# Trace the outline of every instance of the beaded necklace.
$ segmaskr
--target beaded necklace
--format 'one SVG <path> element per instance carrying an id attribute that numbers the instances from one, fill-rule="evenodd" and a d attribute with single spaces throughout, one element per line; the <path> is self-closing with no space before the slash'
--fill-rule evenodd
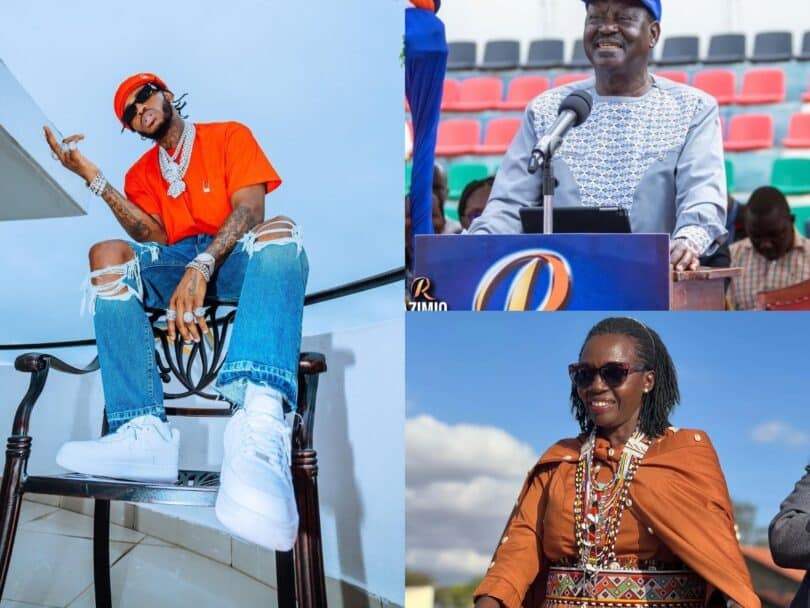
<path id="1" fill-rule="evenodd" d="M 159 150 L 159 165 L 162 176 L 169 184 L 167 194 L 175 199 L 187 189 L 183 179 L 188 168 L 196 132 L 195 126 L 190 122 L 185 122 L 184 128 L 174 152 L 171 156 L 162 146 L 158 146 Z M 177 162 L 178 156 L 180 160 Z"/>
<path id="2" fill-rule="evenodd" d="M 608 482 L 598 482 L 595 478 L 600 465 L 593 466 L 593 453 L 596 437 L 595 428 L 582 447 L 575 475 L 575 494 L 574 507 L 575 535 L 579 557 L 579 566 L 583 571 L 584 592 L 590 596 L 592 592 L 590 585 L 597 573 L 604 570 L 621 568 L 615 556 L 615 545 L 623 513 L 630 504 L 629 489 L 640 462 L 651 443 L 643 432 L 636 430 L 625 445 L 615 473 Z"/>

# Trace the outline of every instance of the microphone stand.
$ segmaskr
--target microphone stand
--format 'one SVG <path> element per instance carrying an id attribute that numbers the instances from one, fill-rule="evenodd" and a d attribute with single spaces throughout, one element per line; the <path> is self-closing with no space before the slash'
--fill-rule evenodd
<path id="1" fill-rule="evenodd" d="M 561 142 L 551 140 L 559 140 L 562 138 L 553 138 L 546 136 L 541 139 L 537 146 L 532 152 L 528 167 L 529 174 L 534 174 L 542 164 L 541 186 L 543 197 L 543 207 L 544 211 L 543 220 L 543 234 L 553 234 L 553 203 L 554 191 L 556 187 L 556 180 L 553 173 L 552 151 L 560 147 Z M 557 145 L 550 145 L 553 143 Z"/>

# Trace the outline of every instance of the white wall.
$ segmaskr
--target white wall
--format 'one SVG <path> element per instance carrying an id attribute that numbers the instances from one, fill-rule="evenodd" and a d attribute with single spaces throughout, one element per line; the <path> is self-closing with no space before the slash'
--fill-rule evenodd
<path id="1" fill-rule="evenodd" d="M 521 40 L 523 57 L 527 54 L 529 41 L 539 38 L 562 38 L 566 40 L 566 57 L 570 56 L 573 40 L 581 37 L 584 20 L 584 4 L 578 0 L 445 0 L 439 14 L 445 24 L 448 41 L 474 40 L 479 43 L 479 61 L 483 55 L 483 42 L 504 37 Z M 701 39 L 701 55 L 708 51 L 708 40 L 713 33 L 740 32 L 748 35 L 749 44 L 753 46 L 753 34 L 769 30 L 788 30 L 794 32 L 794 44 L 798 50 L 803 32 L 810 29 L 810 3 L 806 0 L 773 0 L 766 2 L 751 0 L 663 0 L 662 5 L 662 37 L 677 35 L 698 35 Z"/>
<path id="2" fill-rule="evenodd" d="M 344 580 L 402 606 L 404 598 L 404 324 L 401 312 L 396 318 L 366 326 L 306 337 L 302 349 L 325 353 L 328 369 L 319 382 L 314 439 L 319 459 L 319 489 L 325 570 L 328 577 Z M 79 378 L 51 371 L 45 390 L 34 410 L 30 430 L 34 439 L 29 474 L 56 473 L 55 454 L 61 444 L 70 439 L 86 439 L 98 436 L 103 405 L 99 373 Z M 216 469 L 221 461 L 223 420 L 186 419 L 178 422 L 181 433 L 181 466 Z M 17 405 L 26 389 L 29 375 L 16 372 L 10 365 L 0 365 L 0 441 L 5 444 Z M 206 525 L 218 526 L 211 508 L 201 513 L 174 507 L 161 509 Z M 54 353 L 72 363 L 85 364 L 94 354 L 93 348 Z"/>

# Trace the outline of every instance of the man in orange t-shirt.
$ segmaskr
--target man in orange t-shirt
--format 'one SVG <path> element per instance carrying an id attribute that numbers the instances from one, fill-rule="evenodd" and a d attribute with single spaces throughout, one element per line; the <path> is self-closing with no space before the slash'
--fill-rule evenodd
<path id="1" fill-rule="evenodd" d="M 290 477 L 290 431 L 283 417 L 283 400 L 295 408 L 303 303 L 308 267 L 298 227 L 287 217 L 277 216 L 265 222 L 264 197 L 282 182 L 248 128 L 236 122 L 193 124 L 180 112 L 185 105 L 156 74 L 140 73 L 125 79 L 114 94 L 114 111 L 124 127 L 156 142 L 126 173 L 123 194 L 109 183 L 100 170 L 77 150 L 82 135 L 69 136 L 59 143 L 47 126 L 44 133 L 52 150 L 65 167 L 83 178 L 92 192 L 104 200 L 133 241 L 108 240 L 90 248 L 89 300 L 94 322 L 110 434 L 98 440 L 69 442 L 60 448 L 56 463 L 67 469 L 86 474 L 145 480 L 176 481 L 178 473 L 179 432 L 167 424 L 162 386 L 155 360 L 153 334 L 144 307 L 165 309 L 169 338 L 198 343 L 207 330 L 203 304 L 206 294 L 240 302 L 227 355 L 214 388 L 239 408 L 226 427 L 224 457 L 215 514 L 234 533 L 274 550 L 290 550 L 296 537 L 298 518 Z"/>

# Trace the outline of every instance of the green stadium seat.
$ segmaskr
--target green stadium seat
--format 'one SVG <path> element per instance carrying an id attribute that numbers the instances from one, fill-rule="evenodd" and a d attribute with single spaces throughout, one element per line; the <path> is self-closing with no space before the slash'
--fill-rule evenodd
<path id="1" fill-rule="evenodd" d="M 795 218 L 795 226 L 798 231 L 805 236 L 807 236 L 806 227 L 808 220 L 810 220 L 810 205 L 791 205 L 791 211 Z"/>
<path id="2" fill-rule="evenodd" d="M 772 166 L 771 181 L 771 185 L 777 188 L 786 195 L 801 194 L 810 194 L 810 158 L 777 158 Z"/>
<path id="3" fill-rule="evenodd" d="M 412 163 L 408 162 L 405 165 L 405 194 L 409 193 L 411 184 L 412 170 Z"/>
<path id="4" fill-rule="evenodd" d="M 735 177 L 734 166 L 730 159 L 726 159 L 725 162 L 726 184 L 728 193 L 734 192 L 735 186 Z"/>
<path id="5" fill-rule="evenodd" d="M 468 183 L 474 180 L 483 179 L 489 175 L 489 171 L 487 165 L 480 163 L 458 163 L 449 165 L 448 172 L 449 199 L 457 200 Z"/>

